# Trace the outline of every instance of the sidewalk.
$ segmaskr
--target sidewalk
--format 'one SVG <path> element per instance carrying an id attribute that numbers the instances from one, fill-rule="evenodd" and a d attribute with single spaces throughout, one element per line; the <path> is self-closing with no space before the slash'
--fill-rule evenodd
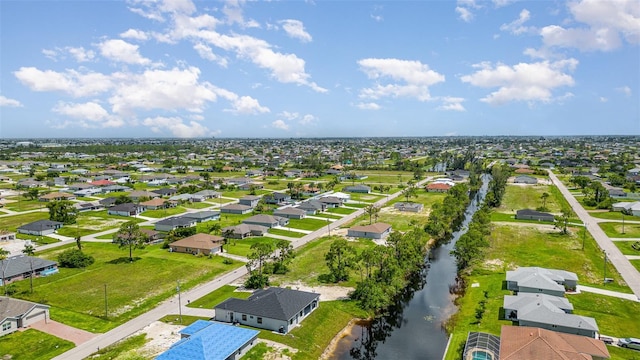
<path id="1" fill-rule="evenodd" d="M 581 285 L 577 285 L 575 293 L 567 293 L 570 294 L 577 294 L 583 292 L 595 293 L 596 294 L 608 296 L 615 297 L 622 299 L 638 302 L 640 302 L 640 299 L 636 295 L 632 294 L 624 293 L 608 290 L 597 288 Z"/>

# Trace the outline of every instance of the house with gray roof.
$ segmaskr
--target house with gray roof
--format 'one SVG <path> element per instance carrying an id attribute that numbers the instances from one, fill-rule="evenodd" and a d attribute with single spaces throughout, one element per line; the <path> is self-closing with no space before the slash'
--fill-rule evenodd
<path id="1" fill-rule="evenodd" d="M 259 225 L 247 224 L 238 224 L 240 225 L 226 227 L 222 229 L 222 234 L 226 234 L 229 232 L 227 237 L 237 239 L 242 239 L 246 237 L 253 236 L 262 236 L 267 233 L 269 228 L 264 226 Z"/>
<path id="2" fill-rule="evenodd" d="M 333 196 L 326 196 L 319 199 L 320 202 L 324 203 L 327 207 L 332 208 L 339 207 L 343 205 L 344 201 L 343 199 Z"/>
<path id="3" fill-rule="evenodd" d="M 264 226 L 270 228 L 281 226 L 287 226 L 289 223 L 289 219 L 284 217 L 261 214 L 259 214 L 250 217 L 242 221 L 245 224 L 250 224 Z"/>
<path id="4" fill-rule="evenodd" d="M 115 205 L 109 208 L 106 212 L 110 215 L 125 216 L 134 216 L 138 215 L 143 212 L 143 207 L 133 203 L 125 203 L 123 204 Z"/>
<path id="5" fill-rule="evenodd" d="M 358 184 L 359 185 L 346 186 L 343 190 L 343 191 L 355 193 L 370 193 L 371 189 L 369 186 Z"/>
<path id="6" fill-rule="evenodd" d="M 22 328 L 26 328 L 35 323 L 49 318 L 49 306 L 22 300 L 12 298 L 4 296 L 0 296 L 0 337 L 16 331 Z"/>
<path id="7" fill-rule="evenodd" d="M 177 193 L 177 189 L 173 188 L 160 188 L 162 189 L 158 189 L 151 191 L 161 196 L 172 196 L 176 194 Z"/>
<path id="8" fill-rule="evenodd" d="M 354 226 L 348 229 L 347 236 L 352 237 L 361 238 L 378 239 L 383 239 L 391 233 L 393 227 L 389 224 L 379 222 L 370 225 L 360 226 Z"/>
<path id="9" fill-rule="evenodd" d="M 224 206 L 220 208 L 221 213 L 242 214 L 246 214 L 252 211 L 252 207 L 245 205 L 235 203 L 233 204 L 229 204 Z"/>
<path id="10" fill-rule="evenodd" d="M 247 299 L 230 298 L 215 307 L 215 320 L 224 322 L 237 323 L 258 328 L 286 333 L 296 326 L 319 306 L 319 294 L 308 292 L 276 287 L 257 290 Z"/>
<path id="11" fill-rule="evenodd" d="M 197 192 L 192 195 L 195 195 L 200 196 L 206 199 L 219 198 L 221 195 L 221 193 L 213 190 L 206 189 Z"/>
<path id="12" fill-rule="evenodd" d="M 322 212 L 326 210 L 328 206 L 324 203 L 318 200 L 314 199 L 310 199 L 301 203 L 300 205 L 296 206 L 296 208 L 304 210 L 307 214 L 308 215 L 314 215 L 320 212 Z"/>
<path id="13" fill-rule="evenodd" d="M 34 277 L 47 276 L 58 272 L 57 262 L 41 258 L 23 255 L 15 255 L 0 261 L 0 276 L 2 276 L 2 281 L 0 281 L 0 285 L 2 285 L 6 282 L 7 284 L 16 281 L 22 280 L 29 277 L 33 273 Z"/>
<path id="14" fill-rule="evenodd" d="M 273 212 L 273 215 L 287 218 L 292 219 L 303 219 L 306 215 L 307 214 L 305 210 L 297 208 L 291 207 L 287 207 L 279 209 L 278 209 Z"/>
<path id="15" fill-rule="evenodd" d="M 179 228 L 189 228 L 197 225 L 197 219 L 181 216 L 175 216 L 177 217 L 172 217 L 161 220 L 155 223 L 154 229 L 158 231 L 163 231 L 167 232 Z"/>
<path id="16" fill-rule="evenodd" d="M 406 212 L 419 212 L 423 210 L 424 205 L 419 203 L 405 202 L 399 202 L 394 204 L 394 208 L 399 211 Z"/>
<path id="17" fill-rule="evenodd" d="M 537 184 L 538 182 L 537 178 L 531 176 L 525 175 L 519 175 L 521 176 L 516 176 L 514 179 L 514 183 L 519 184 Z"/>
<path id="18" fill-rule="evenodd" d="M 553 214 L 538 211 L 529 209 L 521 209 L 516 212 L 515 218 L 521 220 L 534 220 L 541 221 L 554 222 L 555 218 Z"/>
<path id="19" fill-rule="evenodd" d="M 53 233 L 64 225 L 62 222 L 47 220 L 39 220 L 34 222 L 23 225 L 17 228 L 18 233 L 40 236 L 44 236 Z"/>
<path id="20" fill-rule="evenodd" d="M 242 205 L 246 205 L 251 207 L 252 208 L 256 207 L 257 206 L 259 202 L 261 197 L 259 196 L 248 195 L 239 199 L 238 203 Z"/>
<path id="21" fill-rule="evenodd" d="M 291 196 L 288 194 L 278 192 L 274 192 L 270 194 L 264 195 L 264 199 L 267 204 L 271 204 L 280 205 L 285 204 L 291 201 Z"/>
<path id="22" fill-rule="evenodd" d="M 564 296 L 566 289 L 571 290 L 576 288 L 578 279 L 576 274 L 564 270 L 548 269 L 536 267 L 522 267 L 512 271 L 507 271 L 506 280 L 506 288 L 517 293 L 521 292 L 536 293 L 541 293 L 556 296 Z"/>
<path id="23" fill-rule="evenodd" d="M 200 211 L 196 212 L 189 212 L 182 215 L 181 216 L 186 218 L 190 218 L 196 220 L 198 223 L 208 221 L 215 220 L 219 220 L 220 218 L 220 212 L 218 211 Z"/>

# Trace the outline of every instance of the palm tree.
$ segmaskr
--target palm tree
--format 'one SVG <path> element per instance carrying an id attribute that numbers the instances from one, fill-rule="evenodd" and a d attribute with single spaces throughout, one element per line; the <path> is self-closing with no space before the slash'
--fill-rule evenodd
<path id="1" fill-rule="evenodd" d="M 541 196 L 541 198 L 543 202 L 543 207 L 542 205 L 543 210 L 546 209 L 546 203 L 547 199 L 550 195 L 546 192 L 544 192 Z"/>
<path id="2" fill-rule="evenodd" d="M 234 231 L 232 228 L 228 228 L 223 231 L 222 235 L 224 239 L 224 244 L 227 245 L 230 239 L 234 237 Z"/>
<path id="3" fill-rule="evenodd" d="M 33 257 L 35 253 L 35 249 L 33 245 L 29 244 L 25 244 L 25 246 L 23 250 L 22 249 L 22 253 L 28 256 L 28 261 L 29 259 L 31 273 L 30 276 L 30 292 L 33 293 L 33 278 L 34 274 L 33 265 Z"/>

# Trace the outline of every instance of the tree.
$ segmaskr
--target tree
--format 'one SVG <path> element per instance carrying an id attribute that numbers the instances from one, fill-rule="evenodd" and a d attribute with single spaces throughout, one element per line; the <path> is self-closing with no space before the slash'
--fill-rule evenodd
<path id="1" fill-rule="evenodd" d="M 329 250 L 325 255 L 325 260 L 329 269 L 331 278 L 333 282 L 345 281 L 349 279 L 348 269 L 354 267 L 356 263 L 356 250 L 344 239 L 336 239 L 331 245 Z"/>
<path id="2" fill-rule="evenodd" d="M 132 199 L 126 195 L 123 194 L 123 195 L 118 196 L 115 201 L 115 204 L 118 205 L 128 203 L 132 203 Z"/>
<path id="3" fill-rule="evenodd" d="M 405 196 L 407 202 L 409 202 L 409 198 L 417 196 L 416 195 L 416 189 L 414 184 L 409 184 L 402 192 L 403 196 Z"/>
<path id="4" fill-rule="evenodd" d="M 224 239 L 224 241 L 225 245 L 229 243 L 229 239 L 234 238 L 234 231 L 232 228 L 228 228 L 223 231 L 222 236 Z"/>
<path id="5" fill-rule="evenodd" d="M 257 265 L 258 274 L 262 275 L 263 267 L 265 263 L 269 258 L 274 249 L 272 243 L 253 243 L 250 248 L 253 252 L 248 255 L 249 262 L 246 266 L 251 270 Z"/>
<path id="6" fill-rule="evenodd" d="M 556 226 L 560 229 L 562 234 L 568 234 L 568 220 L 571 214 L 571 210 L 565 207 L 566 208 L 563 208 L 560 216 L 556 218 Z"/>
<path id="7" fill-rule="evenodd" d="M 28 199 L 34 200 L 38 198 L 39 196 L 39 189 L 37 188 L 32 188 L 27 191 L 28 192 L 23 193 L 23 196 Z"/>
<path id="8" fill-rule="evenodd" d="M 61 201 L 53 201 L 48 203 L 47 206 L 49 210 L 49 220 L 61 222 L 67 225 L 72 224 L 76 222 L 77 214 L 76 210 L 73 205 L 70 201 L 63 200 Z"/>
<path id="9" fill-rule="evenodd" d="M 114 238 L 114 242 L 118 244 L 120 248 L 129 248 L 129 258 L 130 262 L 134 262 L 133 261 L 132 253 L 133 249 L 142 249 L 147 239 L 146 235 L 142 233 L 138 225 L 135 221 L 130 221 L 121 225 L 120 229 L 116 234 Z"/>
<path id="10" fill-rule="evenodd" d="M 209 226 L 208 230 L 210 234 L 214 234 L 216 235 L 220 234 L 221 230 L 221 224 L 218 222 L 214 222 Z"/>
<path id="11" fill-rule="evenodd" d="M 8 266 L 8 261 L 6 264 L 4 261 L 8 256 L 10 253 L 9 251 L 3 248 L 0 248 L 0 264 L 2 265 L 2 269 L 0 269 L 2 272 L 2 281 L 4 289 L 4 294 L 6 297 L 7 293 L 7 286 L 5 280 L 5 273 L 6 269 Z"/>
<path id="12" fill-rule="evenodd" d="M 61 253 L 58 257 L 58 263 L 60 267 L 73 268 L 84 268 L 94 263 L 95 259 L 91 256 L 77 249 L 68 249 Z"/>
<path id="13" fill-rule="evenodd" d="M 541 196 L 542 201 L 543 201 L 542 209 L 543 211 L 547 209 L 546 206 L 546 202 L 548 198 L 550 195 L 546 192 L 544 192 Z"/>
<path id="14" fill-rule="evenodd" d="M 277 251 L 274 259 L 275 261 L 273 273 L 276 274 L 285 274 L 288 270 L 287 266 L 295 256 L 293 247 L 290 242 L 286 240 L 281 239 L 276 242 L 275 246 Z"/>
<path id="15" fill-rule="evenodd" d="M 33 263 L 33 257 L 35 254 L 35 248 L 33 245 L 29 244 L 25 244 L 25 245 L 22 251 L 23 254 L 27 255 L 30 266 L 30 268 L 31 272 L 29 277 L 30 279 L 30 292 L 33 293 L 33 278 L 34 274 Z"/>
<path id="16" fill-rule="evenodd" d="M 365 206 L 365 211 L 369 216 L 369 224 L 373 223 L 372 222 L 372 217 L 374 217 L 374 215 L 377 219 L 377 216 L 380 210 L 381 209 L 373 204 L 371 204 L 366 207 Z"/>

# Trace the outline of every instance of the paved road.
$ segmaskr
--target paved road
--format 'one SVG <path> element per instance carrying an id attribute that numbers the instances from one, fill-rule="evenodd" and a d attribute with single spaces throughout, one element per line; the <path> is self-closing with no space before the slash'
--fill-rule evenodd
<path id="1" fill-rule="evenodd" d="M 624 293 L 603 289 L 597 288 L 581 285 L 577 285 L 576 290 L 578 291 L 575 293 L 587 292 L 592 293 L 619 298 L 632 301 L 640 302 L 640 299 L 633 294 Z M 576 294 L 574 293 L 567 293 L 570 294 Z"/>
<path id="2" fill-rule="evenodd" d="M 586 225 L 587 229 L 600 247 L 605 252 L 608 259 L 615 267 L 636 296 L 640 298 L 640 273 L 622 253 L 608 236 L 604 232 L 600 227 L 595 219 L 588 213 L 551 170 L 549 170 L 549 176 L 552 181 L 559 189 L 577 215 Z"/>

